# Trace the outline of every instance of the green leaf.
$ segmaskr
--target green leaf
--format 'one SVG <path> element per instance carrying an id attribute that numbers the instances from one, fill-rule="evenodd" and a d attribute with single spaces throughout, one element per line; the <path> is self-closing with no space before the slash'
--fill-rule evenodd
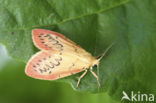
<path id="1" fill-rule="evenodd" d="M 34 46 L 31 37 L 31 31 L 35 28 L 39 28 L 51 30 L 62 33 L 67 37 L 75 42 L 91 53 L 95 56 L 102 54 L 108 46 L 114 42 L 115 44 L 107 54 L 101 61 L 100 66 L 100 79 L 101 85 L 100 92 L 107 92 L 116 99 L 120 100 L 122 95 L 123 90 L 129 93 L 131 91 L 138 91 L 150 93 L 156 93 L 154 90 L 156 86 L 155 78 L 156 78 L 155 72 L 156 72 L 155 66 L 156 56 L 156 15 L 155 11 L 156 9 L 156 0 L 88 0 L 29 0 L 25 1 L 19 0 L 0 0 L 0 42 L 4 44 L 7 48 L 10 55 L 14 58 L 22 61 L 26 63 L 31 56 L 38 51 Z M 81 91 L 98 92 L 98 88 L 97 86 L 96 79 L 88 72 L 86 76 L 83 78 L 79 87 L 77 90 Z M 83 73 L 81 73 L 59 80 L 62 81 L 66 81 L 72 84 L 74 89 L 77 81 L 77 77 Z M 96 71 L 96 68 L 93 69 Z"/>

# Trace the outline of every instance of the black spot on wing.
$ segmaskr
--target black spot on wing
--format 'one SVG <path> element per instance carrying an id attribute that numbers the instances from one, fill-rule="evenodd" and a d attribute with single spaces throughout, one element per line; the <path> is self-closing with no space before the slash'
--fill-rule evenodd
<path id="1" fill-rule="evenodd" d="M 43 58 L 43 59 L 37 61 L 40 62 L 40 63 L 36 63 L 38 70 L 40 73 L 46 73 L 46 72 L 50 74 L 52 73 L 52 71 L 56 67 L 60 65 L 62 60 L 62 57 L 60 56 L 61 57 L 53 58 L 54 61 L 53 62 L 51 61 L 48 63 L 47 64 L 44 64 L 44 67 L 43 64 L 40 64 L 41 62 L 46 60 L 46 58 Z M 48 58 L 52 58 L 50 55 Z M 33 68 L 35 66 L 36 69 L 36 66 L 35 65 L 33 65 Z M 42 68 L 41 66 L 43 66 Z M 40 66 L 40 65 L 42 65 Z"/>
<path id="2" fill-rule="evenodd" d="M 53 71 L 49 71 L 49 74 L 53 73 L 51 72 Z"/>
<path id="3" fill-rule="evenodd" d="M 63 45 L 58 41 L 58 37 L 57 36 L 53 37 L 52 35 L 48 34 L 47 33 L 44 37 L 48 39 L 48 46 L 52 48 L 52 47 L 56 47 L 57 48 L 61 51 L 63 51 Z M 43 42 L 42 41 L 42 43 L 43 43 Z M 50 44 L 51 44 L 51 45 L 50 46 Z"/>

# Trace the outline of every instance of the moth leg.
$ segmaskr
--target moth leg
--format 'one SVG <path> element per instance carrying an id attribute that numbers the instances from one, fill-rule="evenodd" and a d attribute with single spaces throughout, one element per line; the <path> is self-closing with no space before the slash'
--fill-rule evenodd
<path id="1" fill-rule="evenodd" d="M 95 74 L 97 73 L 93 72 L 92 68 L 93 69 L 91 66 L 90 71 L 97 80 L 98 86 L 98 87 L 102 86 L 100 84 L 99 77 Z"/>
<path id="2" fill-rule="evenodd" d="M 78 80 L 76 88 L 78 88 L 79 84 L 81 80 L 85 75 L 87 72 L 87 68 L 84 73 L 78 78 Z"/>

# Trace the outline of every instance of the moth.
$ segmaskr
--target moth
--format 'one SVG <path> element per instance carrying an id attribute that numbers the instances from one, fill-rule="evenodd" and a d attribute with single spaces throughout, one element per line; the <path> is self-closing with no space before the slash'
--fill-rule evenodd
<path id="1" fill-rule="evenodd" d="M 33 43 L 34 43 L 36 47 L 40 49 L 40 51 L 33 56 L 31 58 L 28 62 L 26 66 L 25 73 L 29 76 L 33 78 L 45 80 L 54 80 L 69 76 L 80 72 L 84 71 L 82 75 L 78 78 L 78 81 L 76 87 L 78 88 L 80 82 L 87 72 L 89 70 L 97 80 L 98 85 L 100 88 L 99 73 L 99 69 L 97 73 L 97 74 L 93 71 L 93 67 L 95 66 L 98 67 L 99 63 L 99 62 L 108 50 L 110 47 L 100 56 L 97 59 L 84 49 L 79 46 L 75 43 L 67 38 L 61 34 L 56 32 L 43 29 L 33 29 L 32 31 L 32 35 Z"/>

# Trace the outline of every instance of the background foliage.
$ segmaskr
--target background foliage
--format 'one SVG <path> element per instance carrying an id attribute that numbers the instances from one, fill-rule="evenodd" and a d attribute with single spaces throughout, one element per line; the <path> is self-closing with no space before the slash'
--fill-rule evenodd
<path id="1" fill-rule="evenodd" d="M 9 54 L 13 59 L 5 62 L 7 65 L 1 66 L 0 77 L 0 100 L 6 101 L 8 97 L 14 100 L 18 99 L 27 100 L 24 98 L 29 98 L 32 100 L 40 101 L 44 100 L 51 101 L 49 97 L 61 96 L 59 98 L 65 98 L 65 95 L 74 96 L 69 93 L 73 93 L 76 95 L 85 95 L 84 91 L 87 92 L 98 93 L 96 79 L 89 73 L 84 77 L 78 90 L 84 93 L 75 93 L 65 82 L 71 83 L 74 90 L 77 81 L 77 77 L 82 73 L 52 82 L 32 79 L 24 75 L 24 68 L 25 64 L 32 55 L 38 51 L 32 43 L 31 34 L 32 29 L 39 28 L 51 30 L 59 32 L 63 34 L 91 53 L 95 56 L 100 55 L 113 41 L 115 44 L 107 54 L 101 61 L 100 66 L 100 79 L 102 86 L 99 92 L 103 93 L 105 94 L 88 94 L 88 97 L 93 96 L 99 101 L 106 100 L 110 97 L 117 101 L 120 101 L 123 90 L 129 93 L 132 91 L 140 91 L 144 93 L 152 93 L 156 94 L 156 84 L 155 80 L 156 64 L 156 25 L 156 1 L 154 0 L 82 0 L 24 0 L 26 1 L 18 0 L 0 0 L 0 43 L 5 45 Z M 11 96 L 15 93 L 18 93 L 19 90 L 19 95 Z M 82 96 L 75 96 L 75 98 L 82 98 Z M 5 61 L 5 59 L 1 57 L 1 61 Z M 65 85 L 68 89 L 62 89 Z"/>

